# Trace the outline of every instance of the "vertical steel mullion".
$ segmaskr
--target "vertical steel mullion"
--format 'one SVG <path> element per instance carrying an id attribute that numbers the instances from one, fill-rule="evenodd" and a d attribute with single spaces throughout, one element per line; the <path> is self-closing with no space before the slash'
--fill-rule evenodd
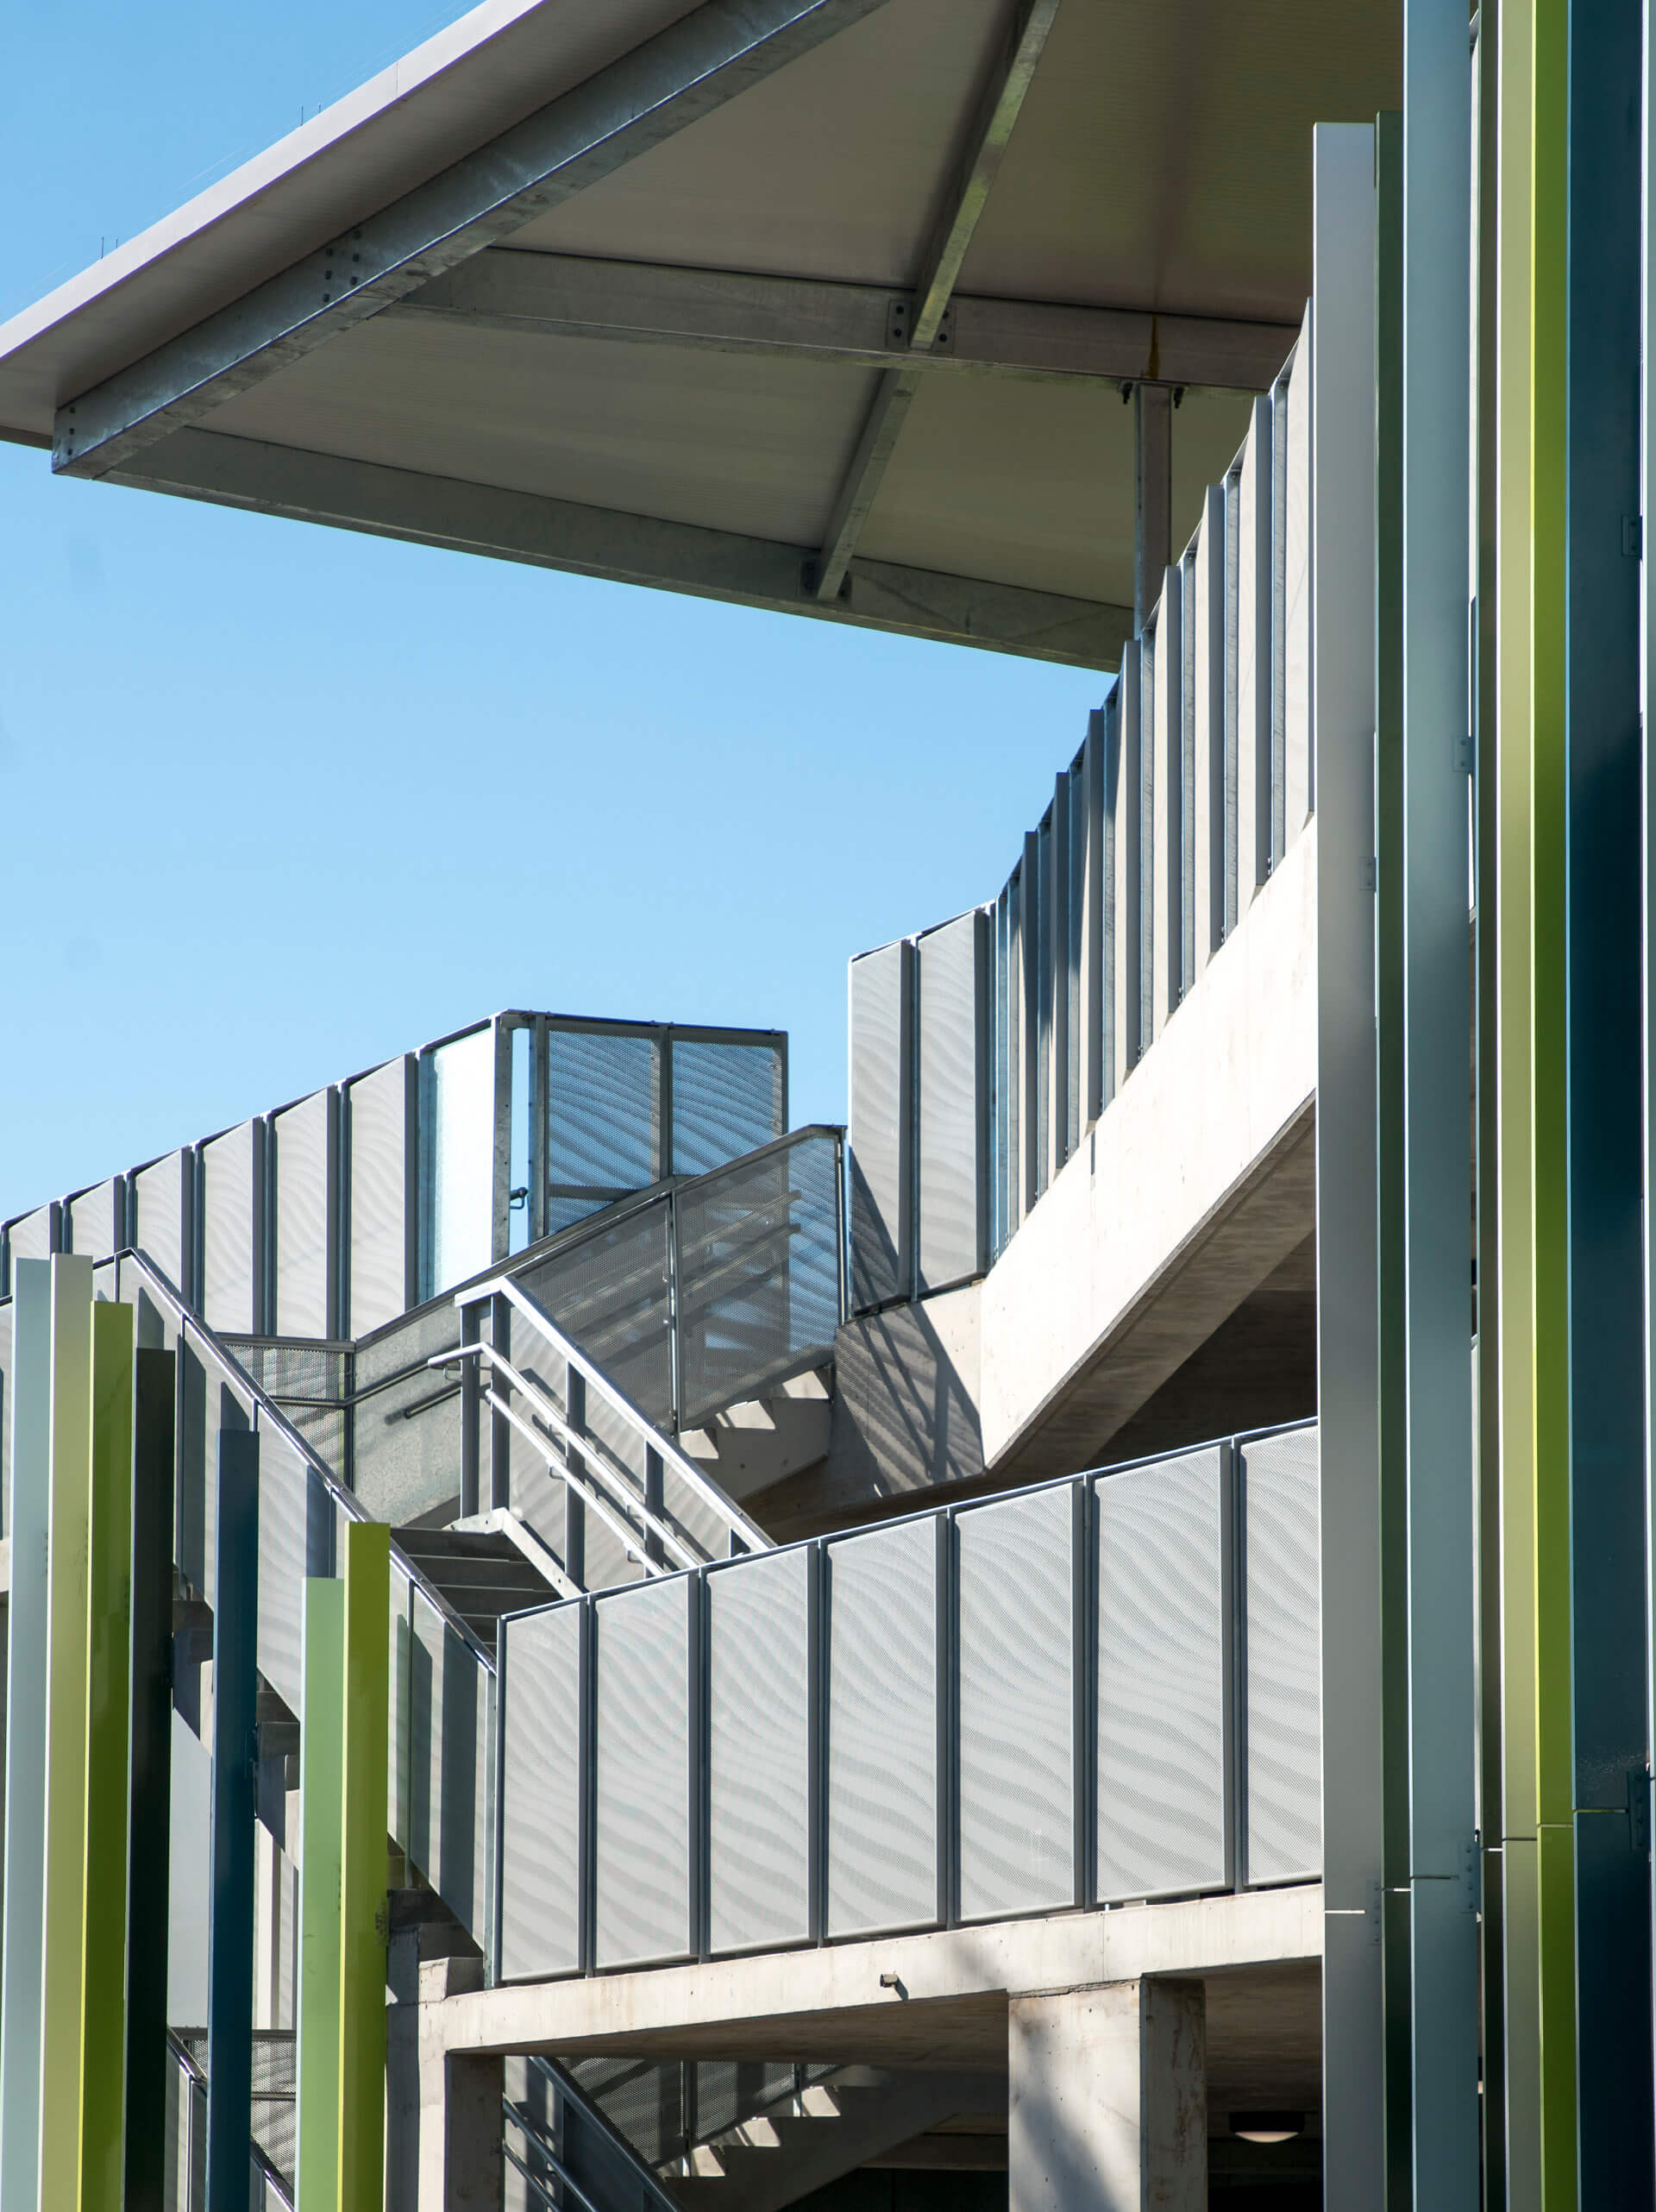
<path id="1" fill-rule="evenodd" d="M 689 1667 L 688 1700 L 688 1742 L 690 1950 L 699 1962 L 709 1958 L 711 1945 L 711 1645 L 706 1570 L 701 1569 L 687 1577 L 687 1639 Z"/>
<path id="2" fill-rule="evenodd" d="M 586 1588 L 586 1509 L 583 1502 L 566 1483 L 563 1486 L 565 1518 L 564 1539 L 564 1567 L 577 1587 Z M 586 1434 L 586 1379 L 572 1365 L 566 1369 L 565 1411 L 570 1429 L 578 1436 Z M 585 1456 L 572 1447 L 568 1463 L 578 1478 L 585 1474 Z"/>
<path id="3" fill-rule="evenodd" d="M 213 1642 L 213 1720 L 209 1964 L 207 2212 L 240 2212 L 247 2200 L 251 2121 L 254 1970 L 256 1660 L 259 1520 L 259 1442 L 255 1431 L 221 1430 L 218 1433 L 218 1483 Z"/>
<path id="4" fill-rule="evenodd" d="M 668 1191 L 666 1209 L 670 1427 L 675 1436 L 683 1423 L 683 1381 L 681 1303 L 682 1260 L 676 1191 Z"/>
<path id="5" fill-rule="evenodd" d="M 597 1865 L 596 1800 L 598 1638 L 596 1606 L 593 1595 L 582 1596 L 578 1667 L 578 1754 L 579 1792 L 577 1863 L 579 1970 L 588 1976 L 597 1971 Z"/>
<path id="6" fill-rule="evenodd" d="M 461 1359 L 461 1468 L 460 1478 L 461 1518 L 468 1518 L 479 1513 L 481 1394 L 480 1376 L 481 1354 L 474 1354 Z M 480 1306 L 475 1300 L 461 1309 L 461 1348 L 480 1342 Z"/>
<path id="7" fill-rule="evenodd" d="M 675 1033 L 670 1027 L 662 1028 L 656 1040 L 656 1180 L 665 1180 L 673 1174 L 675 1152 L 674 1128 L 674 1046 Z"/>
<path id="8" fill-rule="evenodd" d="M 850 1256 L 849 1252 L 845 1149 L 844 1133 L 837 1130 L 831 1139 L 835 1165 L 834 1185 L 836 1213 L 836 1263 L 837 1323 L 843 1326 L 849 1316 L 850 1284 L 849 1279 Z"/>
<path id="9" fill-rule="evenodd" d="M 1237 1785 L 1237 1706 L 1239 1617 L 1237 1573 L 1238 1450 L 1233 1441 L 1219 1446 L 1219 1524 L 1221 1682 L 1223 1841 L 1224 1861 L 1223 1888 L 1228 1891 L 1238 1888 L 1239 1790 Z"/>
<path id="10" fill-rule="evenodd" d="M 512 1031 L 517 1025 L 498 1015 L 492 1024 L 493 1072 L 493 1141 L 492 1181 L 492 1262 L 498 1265 L 510 1255 L 510 1222 L 512 1063 Z M 448 1287 L 433 1284 L 434 1291 Z"/>
<path id="11" fill-rule="evenodd" d="M 958 1920 L 959 1791 L 958 1733 L 958 1546 L 953 1510 L 936 1515 L 934 1565 L 936 1719 L 936 1917 L 940 1926 L 953 1926 Z"/>
<path id="12" fill-rule="evenodd" d="M 1020 1189 L 1019 1219 L 1026 1217 L 1040 1196 L 1040 1104 L 1041 1068 L 1039 905 L 1041 877 L 1038 832 L 1026 833 L 1020 876 L 1019 927 L 1020 943 L 1019 982 L 1021 1022 L 1019 1087 Z"/>
<path id="13" fill-rule="evenodd" d="M 511 1503 L 510 1461 L 511 1425 L 505 1414 L 491 1408 L 489 1482 L 489 1505 L 492 1510 L 508 1506 Z M 509 1357 L 511 1304 L 504 1295 L 497 1294 L 490 1300 L 490 1333 L 492 1347 Z"/>
<path id="14" fill-rule="evenodd" d="M 1072 1812 L 1073 1902 L 1083 1909 L 1095 1903 L 1096 1893 L 1096 1832 L 1097 1644 L 1095 1544 L 1091 1483 L 1083 1477 L 1071 1483 L 1072 1725 L 1072 1765 L 1074 1799 Z"/>
<path id="15" fill-rule="evenodd" d="M 827 1932 L 828 1674 L 830 1621 L 829 1562 L 826 1545 L 819 1539 L 809 1544 L 807 1554 L 807 1885 L 809 1933 L 812 1943 L 824 1943 Z"/>
<path id="16" fill-rule="evenodd" d="M 504 1893 L 504 1808 L 505 1788 L 505 1750 L 511 1628 L 504 1623 L 498 1629 L 492 1750 L 495 1814 L 490 1842 L 492 1899 L 498 1901 Z M 504 1915 L 498 1907 L 491 1912 L 488 1939 L 484 1947 L 490 1984 L 498 1986 L 504 1978 Z M 579 1884 L 579 1844 L 580 1819 L 577 1813 L 577 1881 Z M 578 1959 L 580 1917 L 577 1913 L 577 1945 Z"/>
<path id="17" fill-rule="evenodd" d="M 545 1015 L 535 1015 L 531 1026 L 529 1115 L 529 1235 L 530 1241 L 537 1241 L 548 1234 L 548 1186 L 549 1166 L 549 1030 Z"/>

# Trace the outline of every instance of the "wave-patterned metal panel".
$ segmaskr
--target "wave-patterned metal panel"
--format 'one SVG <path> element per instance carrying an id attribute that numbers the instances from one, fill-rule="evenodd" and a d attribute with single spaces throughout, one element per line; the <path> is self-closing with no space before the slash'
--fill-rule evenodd
<path id="1" fill-rule="evenodd" d="M 347 1089 L 348 1185 L 348 1334 L 359 1338 L 402 1315 L 411 1299 L 410 1190 L 414 1138 L 412 1059 L 403 1055 L 353 1082 Z"/>
<path id="2" fill-rule="evenodd" d="M 809 1554 L 797 1549 L 768 1555 L 708 1575 L 711 1945 L 714 1952 L 800 1941 L 810 1935 L 810 1710 L 808 1603 Z"/>
<path id="3" fill-rule="evenodd" d="M 124 1178 L 116 1176 L 76 1196 L 67 1205 L 63 1239 L 65 1250 L 101 1261 L 110 1258 L 126 1241 Z"/>
<path id="4" fill-rule="evenodd" d="M 580 1743 L 582 1607 L 573 1603 L 503 1623 L 501 1695 L 502 1753 L 501 1852 L 499 1969 L 502 1981 L 565 1974 L 578 1970 L 580 1961 Z"/>
<path id="5" fill-rule="evenodd" d="M 851 1303 L 854 1310 L 870 1309 L 909 1292 L 912 1271 L 909 1210 L 911 1197 L 910 1072 L 913 947 L 898 942 L 852 960 L 850 973 L 850 1128 Z"/>
<path id="6" fill-rule="evenodd" d="M 1226 1593 L 1222 1449 L 1213 1448 L 1095 1480 L 1097 1562 L 1097 1895 L 1105 1902 L 1224 1887 L 1227 1879 Z"/>
<path id="7" fill-rule="evenodd" d="M 273 1334 L 329 1338 L 336 1332 L 336 1102 L 333 1093 L 322 1091 L 272 1117 L 268 1141 L 273 1149 L 274 1233 Z"/>
<path id="8" fill-rule="evenodd" d="M 479 1656 L 422 1590 L 413 1587 L 410 1601 L 407 1823 L 404 1846 L 423 1876 L 480 1943 L 485 1931 L 488 1859 L 488 1809 L 492 1789 L 488 1725 L 489 1676 Z"/>
<path id="9" fill-rule="evenodd" d="M 957 1520 L 959 1603 L 959 1911 L 964 1920 L 1060 1907 L 1075 1901 L 1075 1747 L 1074 1492 L 1068 1486 L 961 1512 Z"/>
<path id="10" fill-rule="evenodd" d="M 262 1332 L 262 1126 L 250 1121 L 201 1146 L 201 1203 L 202 1207 L 200 1310 L 209 1327 L 216 1331 L 251 1334 Z"/>
<path id="11" fill-rule="evenodd" d="M 694 1951 L 691 1881 L 691 1623 L 697 1582 L 693 1577 L 673 1577 L 604 1598 L 596 1603 L 595 1844 L 596 1960 L 600 1970 L 681 1957 Z"/>
<path id="12" fill-rule="evenodd" d="M 1251 1442 L 1241 1448 L 1243 1555 L 1244 1879 L 1251 1885 L 1314 1877 L 1321 1869 L 1318 1432 L 1314 1426 Z"/>
<path id="13" fill-rule="evenodd" d="M 916 945 L 916 990 L 919 1067 L 918 1185 L 919 1289 L 927 1293 L 969 1279 L 986 1266 L 988 1233 L 988 933 L 985 917 L 971 912 L 922 935 Z"/>
<path id="14" fill-rule="evenodd" d="M 937 1586 L 937 1524 L 929 1518 L 836 1542 L 829 1547 L 828 1932 L 837 1936 L 931 1923 L 938 1914 Z"/>
<path id="15" fill-rule="evenodd" d="M 191 1294 L 194 1180 L 194 1154 L 181 1149 L 152 1163 L 131 1178 L 133 1243 L 187 1300 Z"/>

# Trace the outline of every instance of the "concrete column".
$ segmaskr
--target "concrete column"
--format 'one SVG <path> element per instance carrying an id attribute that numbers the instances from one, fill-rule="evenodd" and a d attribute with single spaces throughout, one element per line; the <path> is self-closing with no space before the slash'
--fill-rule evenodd
<path id="1" fill-rule="evenodd" d="M 1197 1981 L 1142 1980 L 1014 1999 L 1009 2004 L 1009 2212 L 1205 2212 L 1208 2198 L 1204 1985 Z"/>
<path id="2" fill-rule="evenodd" d="M 444 2045 L 441 2001 L 463 1989 L 481 1987 L 481 1961 L 455 1958 L 433 1961 L 420 1967 L 418 2186 L 415 2212 L 499 2212 L 504 2200 L 502 2152 L 504 2063 L 501 2058 L 449 2053 Z"/>

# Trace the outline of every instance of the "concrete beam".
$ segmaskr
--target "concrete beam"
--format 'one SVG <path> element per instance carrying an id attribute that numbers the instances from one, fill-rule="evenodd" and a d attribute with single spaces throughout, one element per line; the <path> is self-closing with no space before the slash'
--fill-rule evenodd
<path id="1" fill-rule="evenodd" d="M 150 444 L 378 312 L 406 293 L 616 172 L 881 6 L 883 0 L 703 0 L 702 5 L 358 226 L 59 409 L 54 424 L 53 468 L 65 474 L 105 477 Z"/>
<path id="2" fill-rule="evenodd" d="M 486 249 L 383 311 L 391 318 L 550 338 L 593 338 L 877 370 L 905 365 L 922 373 L 1061 382 L 1148 380 L 1153 355 L 1162 385 L 1268 391 L 1298 335 L 1295 326 L 955 294 L 945 325 L 929 350 L 913 351 L 903 336 L 915 298 L 912 290 L 706 268 L 673 267 L 504 248 Z"/>
<path id="3" fill-rule="evenodd" d="M 1309 1885 L 963 1928 L 647 1970 L 457 1992 L 422 2006 L 422 2064 L 430 2067 L 438 2053 L 488 2055 L 540 2049 L 568 2058 L 596 2052 L 656 2052 L 663 2056 L 790 2058 L 981 2071 L 1005 2064 L 1007 2001 L 1015 1996 L 1161 1976 L 1197 1977 L 1320 1957 L 1322 1921 L 1320 1885 Z"/>
<path id="4" fill-rule="evenodd" d="M 872 560 L 855 562 L 841 596 L 820 600 L 805 581 L 815 550 L 186 428 L 111 474 L 110 481 L 259 512 L 622 581 L 1097 669 L 1113 669 L 1132 624 L 1130 609 Z"/>

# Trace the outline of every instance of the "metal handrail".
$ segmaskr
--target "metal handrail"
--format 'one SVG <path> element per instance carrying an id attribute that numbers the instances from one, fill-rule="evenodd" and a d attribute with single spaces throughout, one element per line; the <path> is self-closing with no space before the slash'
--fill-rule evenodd
<path id="1" fill-rule="evenodd" d="M 502 1274 L 456 1296 L 455 1305 L 465 1307 L 497 1296 L 507 1298 L 558 1355 L 580 1373 L 644 1443 L 752 1551 L 769 1550 L 772 1544 L 762 1530 L 672 1442 L 668 1441 L 612 1380 L 556 1324 L 509 1274 Z M 579 1447 L 585 1452 L 587 1448 L 585 1437 Z"/>
<path id="2" fill-rule="evenodd" d="M 648 1576 L 659 1571 L 655 1562 L 649 1560 L 636 1531 L 628 1529 L 606 1500 L 565 1466 L 560 1465 L 560 1475 L 622 1544 L 624 1555 L 643 1565 Z M 549 1449 L 546 1442 L 490 1387 L 482 1393 L 486 1402 L 532 1445 L 544 1455 Z"/>

